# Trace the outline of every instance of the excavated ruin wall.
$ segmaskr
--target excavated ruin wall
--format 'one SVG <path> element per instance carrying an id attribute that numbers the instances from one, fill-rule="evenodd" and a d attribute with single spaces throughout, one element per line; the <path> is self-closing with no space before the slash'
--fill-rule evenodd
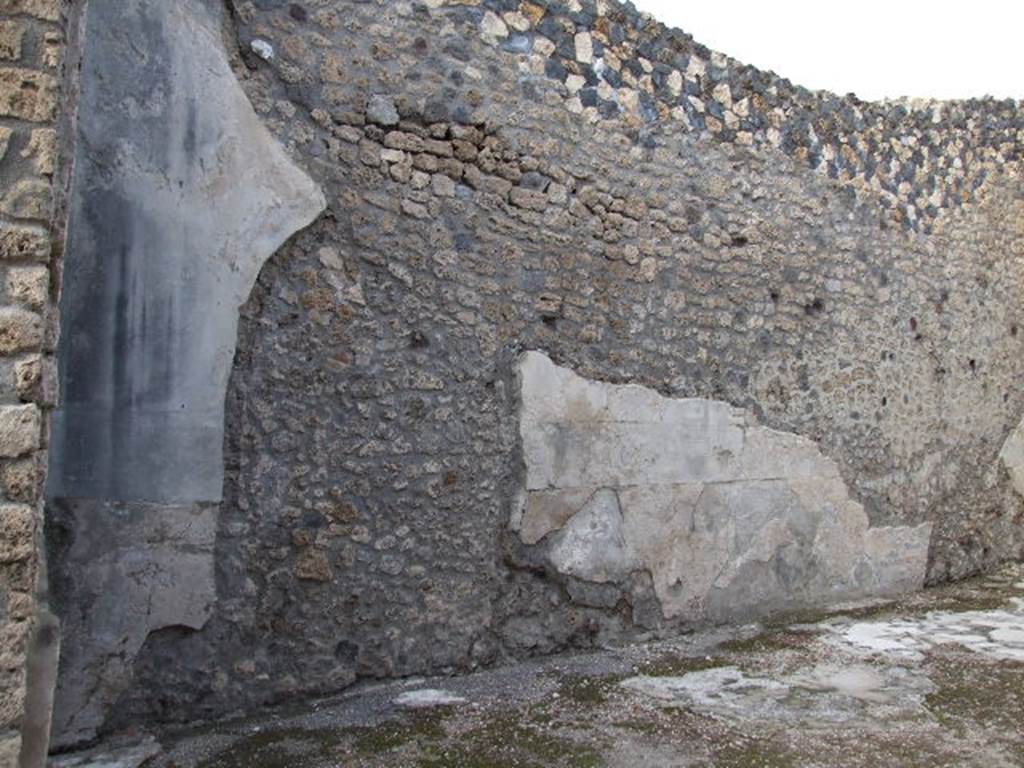
<path id="1" fill-rule="evenodd" d="M 159 223 L 134 231 L 117 279 L 84 281 L 104 242 L 131 228 L 131 216 L 110 224 L 102 206 L 82 214 L 95 235 L 76 266 L 69 248 L 64 323 L 76 305 L 109 354 L 134 350 L 108 401 L 95 379 L 64 407 L 51 475 L 52 555 L 65 626 L 56 740 L 65 746 L 137 722 L 191 719 L 342 688 L 360 678 L 451 672 L 527 655 L 639 638 L 852 596 L 886 593 L 968 575 L 1021 555 L 1024 538 L 1020 445 L 1024 269 L 1024 195 L 1019 166 L 1024 124 L 1016 102 L 870 104 L 806 91 L 714 53 L 615 2 L 257 0 L 231 3 L 228 17 L 213 0 L 131 0 L 118 29 L 93 61 L 129 69 L 141 51 L 187 50 L 184 31 L 197 23 L 219 51 L 202 70 L 217 81 L 182 97 L 189 54 L 150 104 L 132 106 L 161 126 L 160 109 L 191 117 L 124 141 L 155 150 L 146 178 L 184 167 L 199 201 L 189 218 L 159 195 L 132 197 Z M 163 313 L 158 354 L 124 340 L 148 337 L 119 296 L 154 302 L 179 295 L 179 275 L 244 261 L 243 274 L 189 284 L 181 311 Z M 245 112 L 221 63 L 229 61 L 259 119 L 238 147 L 216 124 Z M 175 401 L 185 402 L 167 441 L 153 440 L 149 413 Z M 274 197 L 275 178 L 244 171 L 274 157 L 297 191 Z M 169 241 L 184 271 L 132 267 L 165 252 Z M 75 443 L 98 418 L 124 432 Z M 97 477 L 88 462 L 116 450 L 121 459 Z M 243 208 L 245 226 L 200 213 Z M 82 180 L 80 201 L 91 200 L 108 177 Z M 301 198 L 297 215 L 277 221 L 268 213 Z M 247 287 L 270 245 L 290 236 Z M 226 173 L 215 158 L 252 157 Z M 200 237 L 174 236 L 198 216 Z M 88 31 L 82 97 L 90 93 Z M 208 367 L 213 379 L 171 376 Z M 230 372 L 222 424 L 217 396 Z M 208 323 L 218 342 L 195 345 Z M 112 0 L 91 0 L 90 12 L 102 15 Z M 323 199 L 292 171 L 310 176 Z"/>

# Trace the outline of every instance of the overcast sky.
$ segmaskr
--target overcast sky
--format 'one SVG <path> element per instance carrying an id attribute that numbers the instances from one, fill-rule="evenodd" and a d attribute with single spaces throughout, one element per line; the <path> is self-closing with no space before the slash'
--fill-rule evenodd
<path id="1" fill-rule="evenodd" d="M 864 99 L 910 96 L 945 98 L 990 96 L 1024 98 L 1024 2 L 1018 0 L 855 0 L 851 2 L 820 0 L 632 0 L 638 9 L 649 12 L 665 23 L 682 28 L 701 43 L 741 61 L 775 73 L 809 89 L 827 89 L 843 95 L 852 91 Z"/>

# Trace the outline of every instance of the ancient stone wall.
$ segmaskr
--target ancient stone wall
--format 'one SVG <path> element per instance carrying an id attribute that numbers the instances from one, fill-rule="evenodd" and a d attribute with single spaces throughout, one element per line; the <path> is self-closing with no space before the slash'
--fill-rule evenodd
<path id="1" fill-rule="evenodd" d="M 342 688 L 361 678 L 452 672 L 523 656 L 674 633 L 706 621 L 736 621 L 843 597 L 882 594 L 978 572 L 1024 552 L 1024 500 L 1018 490 L 1024 335 L 1024 188 L 1019 170 L 1024 122 L 1016 102 L 870 104 L 805 90 L 721 56 L 611 0 L 254 0 L 236 1 L 222 19 L 217 2 L 131 0 L 118 24 L 145 37 L 88 35 L 82 89 L 153 121 L 141 133 L 122 128 L 110 146 L 81 142 L 79 160 L 100 157 L 94 176 L 76 176 L 82 239 L 72 232 L 63 320 L 124 366 L 105 379 L 79 375 L 85 363 L 62 350 L 62 382 L 81 387 L 65 407 L 50 508 L 57 587 L 65 620 L 58 741 L 68 745 L 138 722 L 191 719 Z M 317 184 L 327 205 L 300 183 L 301 216 L 262 223 L 255 260 L 233 215 L 206 221 L 200 211 L 273 197 L 264 177 L 214 172 L 235 145 L 214 126 L 249 111 L 239 99 L 196 99 L 187 31 L 201 29 L 219 89 L 242 88 L 253 110 L 245 143 L 271 159 L 286 156 Z M 191 185 L 189 216 L 167 203 L 162 178 Z M 151 415 L 177 403 L 168 441 L 154 440 Z M 122 244 L 123 261 L 93 281 L 107 242 Z M 184 65 L 164 73 L 138 51 L 161 51 Z M 88 463 L 119 449 L 129 465 L 99 461 L 100 483 Z M 135 66 L 162 85 L 149 89 L 127 74 Z M 113 12 L 112 0 L 91 0 L 96 19 Z M 142 306 L 161 311 L 162 324 L 143 323 Z M 96 110 L 92 136 L 111 135 Z M 109 436 L 82 426 L 113 423 Z M 203 238 L 182 236 L 197 219 Z"/>
<path id="2" fill-rule="evenodd" d="M 40 626 L 36 612 L 36 595 L 40 580 L 42 529 L 42 482 L 45 469 L 48 414 L 55 402 L 54 349 L 56 331 L 55 300 L 60 258 L 60 228 L 53 225 L 60 82 L 65 38 L 58 0 L 10 0 L 0 5 L 0 496 L 0 765 L 15 765 L 21 748 L 21 729 L 26 709 L 26 660 L 31 646 L 44 655 L 56 640 L 51 627 Z M 26 740 L 45 738 L 46 717 L 26 724 Z M 41 691 L 43 706 L 49 706 L 46 691 Z M 26 743 L 26 751 L 40 748 Z"/>

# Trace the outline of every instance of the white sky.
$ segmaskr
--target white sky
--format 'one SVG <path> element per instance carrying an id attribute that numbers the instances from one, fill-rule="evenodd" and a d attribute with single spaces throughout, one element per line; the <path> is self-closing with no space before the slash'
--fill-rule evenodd
<path id="1" fill-rule="evenodd" d="M 809 89 L 826 89 L 843 95 L 852 91 L 865 100 L 898 97 L 967 98 L 985 96 L 1024 98 L 1024 1 L 1012 0 L 828 0 L 633 0 L 638 10 L 650 12 L 662 22 L 683 29 L 703 45 L 758 68 L 771 71 Z"/>

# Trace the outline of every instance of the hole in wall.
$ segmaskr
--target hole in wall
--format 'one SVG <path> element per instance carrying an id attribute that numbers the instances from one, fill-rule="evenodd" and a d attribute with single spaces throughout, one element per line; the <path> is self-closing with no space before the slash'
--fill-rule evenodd
<path id="1" fill-rule="evenodd" d="M 824 310 L 825 306 L 823 300 L 819 298 L 815 298 L 812 302 L 804 307 L 805 314 L 809 316 L 815 316 L 821 314 Z"/>

